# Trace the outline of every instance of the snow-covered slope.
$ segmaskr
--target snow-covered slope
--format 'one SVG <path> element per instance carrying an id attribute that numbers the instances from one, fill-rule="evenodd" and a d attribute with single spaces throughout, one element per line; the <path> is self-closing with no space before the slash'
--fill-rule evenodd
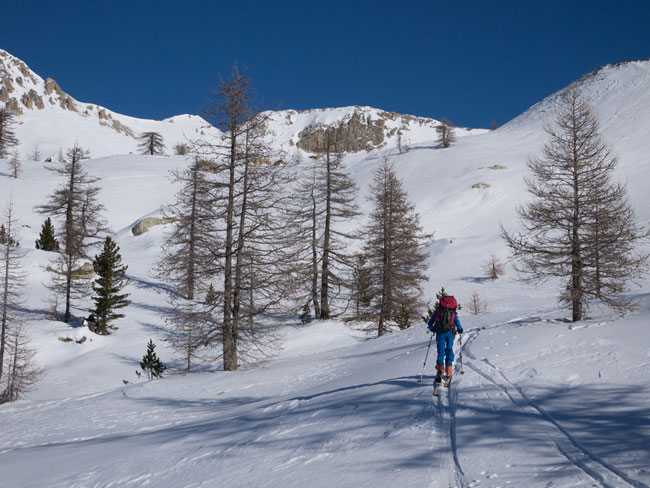
<path id="1" fill-rule="evenodd" d="M 0 49 L 0 103 L 15 114 L 18 124 L 15 130 L 20 143 L 19 150 L 26 159 L 37 150 L 41 161 L 47 158 L 54 158 L 76 143 L 91 151 L 93 158 L 117 154 L 139 153 L 137 137 L 143 132 L 152 131 L 161 133 L 170 154 L 174 145 L 196 138 L 207 131 L 217 131 L 213 128 L 209 129 L 203 118 L 193 115 L 181 115 L 160 121 L 140 119 L 118 114 L 96 104 L 79 102 L 63 91 L 52 78 L 44 80 L 19 59 Z"/>
<path id="2" fill-rule="evenodd" d="M 156 216 L 176 191 L 166 178 L 169 169 L 186 165 L 184 158 L 129 155 L 137 141 L 82 115 L 60 108 L 22 111 L 19 137 L 45 148 L 32 124 L 57 124 L 63 142 L 69 126 L 87 134 L 95 158 L 87 162 L 88 171 L 101 178 L 101 199 L 125 263 L 129 265 L 131 303 L 115 334 L 103 337 L 48 319 L 47 253 L 32 249 L 43 219 L 33 211 L 57 183 L 39 162 L 24 160 L 20 179 L 9 178 L 0 159 L 0 197 L 14 196 L 29 273 L 28 327 L 47 375 L 26 400 L 0 406 L 0 487 L 176 486 L 287 487 L 319 486 L 546 487 L 650 487 L 650 390 L 646 382 L 650 374 L 650 282 L 646 279 L 631 293 L 639 299 L 640 310 L 626 319 L 594 307 L 589 320 L 571 325 L 556 304 L 557 284 L 521 285 L 509 267 L 504 279 L 484 281 L 481 265 L 492 253 L 503 260 L 508 256 L 497 226 L 516 227 L 515 207 L 527 198 L 523 185 L 527 157 L 538 153 L 546 138 L 541 126 L 555 117 L 557 95 L 553 95 L 496 131 L 469 131 L 447 150 L 436 145 L 435 121 L 409 121 L 410 151 L 398 155 L 394 132 L 382 147 L 347 155 L 348 168 L 361 189 L 360 204 L 367 211 L 366 196 L 374 169 L 385 155 L 390 155 L 426 229 L 437 234 L 430 248 L 428 298 L 443 286 L 465 304 L 474 291 L 488 304 L 489 313 L 473 317 L 464 309 L 463 363 L 457 360 L 455 384 L 441 399 L 432 401 L 431 384 L 434 359 L 429 356 L 423 384 L 417 383 L 430 339 L 422 325 L 376 340 L 337 320 L 302 327 L 288 318 L 279 330 L 284 350 L 271 360 L 233 373 L 214 371 L 184 376 L 171 372 L 164 379 L 145 383 L 134 374 L 149 338 L 158 344 L 157 352 L 169 366 L 176 366 L 163 340 L 165 296 L 150 272 L 164 236 L 164 225 L 136 237 L 129 230 L 140 217 Z M 650 222 L 648 146 L 650 137 L 650 62 L 637 62 L 602 68 L 585 79 L 583 93 L 597 109 L 605 138 L 619 156 L 618 178 L 628 182 L 630 198 L 640 221 Z M 271 125 L 278 148 L 292 155 L 304 130 L 351 120 L 356 111 L 361 121 L 385 119 L 385 135 L 404 122 L 375 109 L 352 107 L 339 109 L 273 112 Z M 58 341 L 59 337 L 80 338 L 89 337 L 83 344 Z M 74 315 L 85 315 L 89 304 L 84 302 Z M 179 122 L 148 122 L 153 123 L 181 127 Z"/>

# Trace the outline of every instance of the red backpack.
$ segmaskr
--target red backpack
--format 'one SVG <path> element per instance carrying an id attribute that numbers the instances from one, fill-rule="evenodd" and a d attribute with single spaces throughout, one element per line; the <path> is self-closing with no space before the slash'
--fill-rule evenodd
<path id="1" fill-rule="evenodd" d="M 440 299 L 438 308 L 436 311 L 436 319 L 434 329 L 437 332 L 456 332 L 455 320 L 456 314 L 456 309 L 458 305 L 456 299 L 452 296 L 444 296 Z"/>

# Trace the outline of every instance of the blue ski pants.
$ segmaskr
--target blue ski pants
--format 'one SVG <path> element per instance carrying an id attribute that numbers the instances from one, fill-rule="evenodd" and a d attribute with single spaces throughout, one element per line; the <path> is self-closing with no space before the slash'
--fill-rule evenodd
<path id="1" fill-rule="evenodd" d="M 453 364 L 454 358 L 453 346 L 454 340 L 454 334 L 450 331 L 451 332 L 437 333 L 436 332 L 437 355 L 437 365 L 443 365 L 450 366 Z"/>

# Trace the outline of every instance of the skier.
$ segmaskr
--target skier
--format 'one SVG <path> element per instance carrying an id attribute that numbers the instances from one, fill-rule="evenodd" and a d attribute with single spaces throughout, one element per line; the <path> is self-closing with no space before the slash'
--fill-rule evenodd
<path id="1" fill-rule="evenodd" d="M 460 321 L 456 312 L 457 302 L 453 296 L 442 296 L 439 302 L 439 305 L 434 312 L 428 322 L 428 327 L 431 332 L 436 333 L 437 355 L 436 368 L 437 372 L 434 387 L 434 394 L 439 394 L 444 372 L 445 386 L 449 386 L 451 381 L 454 356 L 453 347 L 454 337 L 457 332 L 462 334 L 463 330 Z"/>

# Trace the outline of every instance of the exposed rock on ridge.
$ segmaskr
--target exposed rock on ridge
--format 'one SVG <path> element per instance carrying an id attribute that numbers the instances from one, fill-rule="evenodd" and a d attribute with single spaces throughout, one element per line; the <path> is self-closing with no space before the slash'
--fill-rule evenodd
<path id="1" fill-rule="evenodd" d="M 298 148 L 307 152 L 318 153 L 325 151 L 328 135 L 334 135 L 337 142 L 337 150 L 348 152 L 368 151 L 385 147 L 389 139 L 395 137 L 398 132 L 404 133 L 410 130 L 411 123 L 421 126 L 426 125 L 432 128 L 439 124 L 435 120 L 372 109 L 356 107 L 353 113 L 336 122 L 327 124 L 321 123 L 313 123 L 304 128 L 297 136 L 298 140 L 296 144 Z"/>

